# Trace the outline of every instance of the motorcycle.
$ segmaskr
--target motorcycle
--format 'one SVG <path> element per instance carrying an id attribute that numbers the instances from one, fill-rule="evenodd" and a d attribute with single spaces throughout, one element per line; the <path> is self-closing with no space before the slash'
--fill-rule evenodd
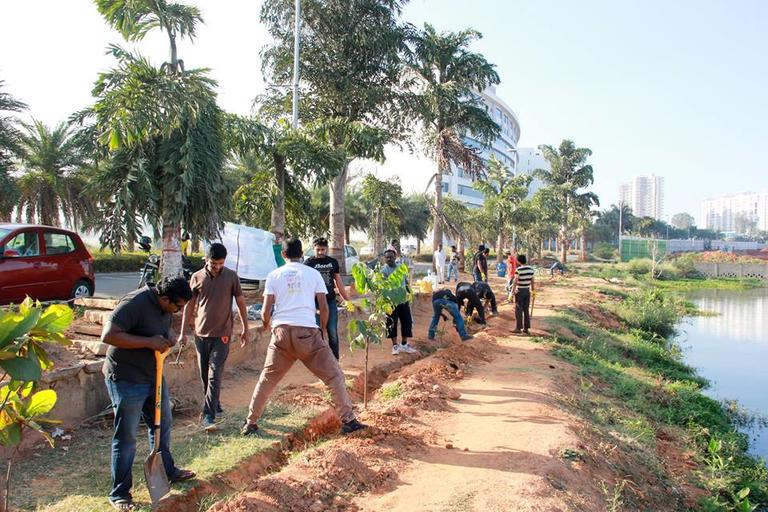
<path id="1" fill-rule="evenodd" d="M 142 288 L 146 285 L 153 285 L 156 281 L 156 276 L 159 275 L 160 257 L 159 255 L 151 253 L 152 246 L 152 240 L 147 236 L 142 236 L 138 242 L 139 247 L 148 254 L 147 258 L 140 273 L 138 288 Z M 189 281 L 193 273 L 198 270 L 186 256 L 182 255 L 182 272 L 185 279 Z"/>

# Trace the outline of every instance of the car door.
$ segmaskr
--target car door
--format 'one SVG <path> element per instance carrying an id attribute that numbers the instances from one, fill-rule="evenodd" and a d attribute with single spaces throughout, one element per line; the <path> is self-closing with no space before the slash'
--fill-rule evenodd
<path id="1" fill-rule="evenodd" d="M 68 298 L 74 284 L 83 273 L 76 251 L 77 245 L 68 234 L 60 232 L 43 230 L 44 253 L 45 255 L 41 269 L 49 281 L 48 298 L 57 298 L 61 299 Z"/>
<path id="2" fill-rule="evenodd" d="M 356 251 L 354 247 L 350 245 L 345 245 L 344 248 L 345 259 L 346 273 L 350 274 L 354 265 L 359 262 L 359 258 Z"/>
<path id="3" fill-rule="evenodd" d="M 39 232 L 32 228 L 22 230 L 10 235 L 2 248 L 3 257 L 0 261 L 0 301 L 19 303 L 27 296 L 37 299 L 45 299 L 47 282 L 45 272 L 40 270 L 43 266 L 43 258 L 41 254 L 41 242 Z"/>

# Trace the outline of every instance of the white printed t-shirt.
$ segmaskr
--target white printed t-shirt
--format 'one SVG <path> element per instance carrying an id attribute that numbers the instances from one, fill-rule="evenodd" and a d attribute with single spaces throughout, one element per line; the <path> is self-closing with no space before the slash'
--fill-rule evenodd
<path id="1" fill-rule="evenodd" d="M 265 283 L 264 295 L 273 295 L 275 300 L 274 311 L 271 322 L 272 327 L 283 325 L 303 327 L 317 327 L 315 299 L 317 293 L 327 294 L 327 288 L 321 274 L 315 269 L 298 262 L 288 262 L 287 264 L 270 272 Z"/>

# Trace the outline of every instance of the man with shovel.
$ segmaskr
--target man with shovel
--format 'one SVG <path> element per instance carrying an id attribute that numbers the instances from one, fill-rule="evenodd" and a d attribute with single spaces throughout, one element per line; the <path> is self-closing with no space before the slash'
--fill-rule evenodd
<path id="1" fill-rule="evenodd" d="M 232 299 L 236 303 L 242 327 L 240 332 L 241 346 L 244 347 L 249 340 L 247 308 L 237 273 L 224 266 L 228 251 L 222 243 L 212 243 L 207 251 L 204 268 L 194 273 L 190 280 L 192 299 L 184 309 L 178 343 L 184 344 L 184 328 L 194 320 L 195 342 L 200 379 L 203 387 L 204 401 L 201 417 L 201 424 L 207 432 L 215 431 L 217 427 L 215 420 L 216 416 L 223 414 L 219 399 L 225 363 L 227 359 L 233 330 Z"/>
<path id="2" fill-rule="evenodd" d="M 172 315 L 183 309 L 192 296 L 191 288 L 183 277 L 165 278 L 155 286 L 146 286 L 123 297 L 104 326 L 101 341 L 109 345 L 103 371 L 114 414 L 114 432 L 112 440 L 111 459 L 112 489 L 108 498 L 113 507 L 119 510 L 133 510 L 132 494 L 132 466 L 135 456 L 137 431 L 142 417 L 148 427 L 151 453 L 145 464 L 145 471 L 154 503 L 170 491 L 168 482 L 178 482 L 195 478 L 194 472 L 176 467 L 170 448 L 172 418 L 166 384 L 162 378 L 162 362 L 176 339 L 171 328 Z"/>

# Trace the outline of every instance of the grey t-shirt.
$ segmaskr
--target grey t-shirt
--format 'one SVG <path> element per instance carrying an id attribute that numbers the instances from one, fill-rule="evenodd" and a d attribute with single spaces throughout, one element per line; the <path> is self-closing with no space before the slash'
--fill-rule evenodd
<path id="1" fill-rule="evenodd" d="M 159 304 L 157 291 L 153 288 L 147 286 L 128 294 L 121 299 L 111 316 L 111 322 L 129 334 L 148 337 L 159 335 L 170 337 L 172 315 L 163 311 Z M 106 378 L 113 380 L 141 384 L 155 384 L 155 362 L 154 351 L 146 348 L 136 349 L 126 349 L 110 346 L 108 350 L 102 371 Z"/>

